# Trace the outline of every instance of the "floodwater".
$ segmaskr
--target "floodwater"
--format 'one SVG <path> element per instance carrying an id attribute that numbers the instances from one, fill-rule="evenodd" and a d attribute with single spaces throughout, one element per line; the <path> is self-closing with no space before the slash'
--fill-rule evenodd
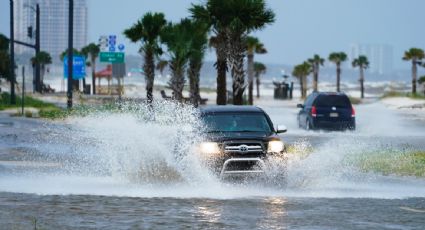
<path id="1" fill-rule="evenodd" d="M 407 118 L 377 103 L 357 106 L 357 130 L 353 132 L 307 132 L 297 128 L 295 108 L 264 108 L 276 124 L 285 124 L 289 131 L 281 137 L 295 149 L 289 154 L 287 186 L 283 187 L 276 184 L 238 183 L 220 181 L 206 169 L 193 152 L 192 147 L 203 139 L 199 124 L 193 109 L 168 103 L 155 105 L 153 114 L 150 107 L 136 106 L 124 106 L 124 112 L 116 113 L 101 112 L 82 118 L 72 118 L 62 122 L 49 123 L 28 119 L 0 117 L 0 223 L 0 229 L 27 229 L 36 227 L 43 229 L 116 229 L 175 228 L 246 229 L 250 228 L 271 229 L 425 229 L 425 180 L 421 178 L 382 174 L 362 171 L 356 164 L 357 157 L 366 157 L 377 150 L 394 154 L 408 150 L 425 150 L 425 141 L 424 123 Z"/>

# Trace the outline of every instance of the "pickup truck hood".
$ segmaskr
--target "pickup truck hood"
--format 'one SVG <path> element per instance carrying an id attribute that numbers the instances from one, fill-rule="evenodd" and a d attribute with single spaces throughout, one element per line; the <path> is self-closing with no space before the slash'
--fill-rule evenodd
<path id="1" fill-rule="evenodd" d="M 277 135 L 273 133 L 261 132 L 223 132 L 221 133 L 208 133 L 207 136 L 209 140 L 217 142 L 228 141 L 233 140 L 231 141 L 242 140 L 251 140 L 264 141 L 268 141 L 274 139 L 280 139 Z"/>

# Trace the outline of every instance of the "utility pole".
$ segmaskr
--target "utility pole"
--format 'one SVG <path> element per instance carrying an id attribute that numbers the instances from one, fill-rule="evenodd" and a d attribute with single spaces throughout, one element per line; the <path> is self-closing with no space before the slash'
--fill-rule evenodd
<path id="1" fill-rule="evenodd" d="M 10 104 L 14 105 L 16 104 L 15 85 L 15 70 L 14 51 L 14 15 L 13 13 L 14 9 L 14 4 L 13 0 L 10 0 L 10 84 L 11 90 L 10 88 L 11 95 Z"/>
<path id="2" fill-rule="evenodd" d="M 23 79 L 22 84 L 22 97 L 21 101 L 22 111 L 22 115 L 24 118 L 24 103 L 25 99 L 24 101 L 25 93 L 25 65 L 23 65 L 22 68 L 22 79 L 23 77 L 22 81 Z"/>
<path id="3" fill-rule="evenodd" d="M 40 51 L 40 11 L 39 4 L 36 4 L 36 27 L 35 46 L 35 53 L 37 57 Z M 40 93 L 42 93 L 42 90 L 40 72 L 41 68 L 40 67 L 40 63 L 37 62 L 35 65 L 36 77 L 35 75 L 36 87 L 36 91 Z"/>
<path id="4" fill-rule="evenodd" d="M 67 105 L 68 109 L 72 109 L 72 96 L 73 84 L 72 86 L 73 80 L 73 74 L 72 76 L 73 71 L 72 67 L 73 63 L 73 10 L 74 4 L 73 0 L 69 0 L 69 9 L 68 30 L 68 61 L 68 65 L 67 92 Z"/>

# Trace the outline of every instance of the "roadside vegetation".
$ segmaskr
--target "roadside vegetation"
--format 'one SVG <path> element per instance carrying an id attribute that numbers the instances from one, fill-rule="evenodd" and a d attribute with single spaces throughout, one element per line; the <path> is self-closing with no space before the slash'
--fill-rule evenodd
<path id="1" fill-rule="evenodd" d="M 39 100 L 29 96 L 25 96 L 24 101 L 24 106 L 26 107 L 30 107 L 40 109 L 59 109 L 56 105 Z M 16 97 L 16 104 L 12 104 L 10 103 L 10 99 L 11 95 L 8 93 L 4 92 L 0 94 L 0 110 L 10 109 L 17 108 L 21 108 L 22 98 L 19 96 Z"/>
<path id="2" fill-rule="evenodd" d="M 361 170 L 365 172 L 369 172 L 380 173 L 384 175 L 412 176 L 419 177 L 425 177 L 425 151 L 377 151 L 363 154 L 355 159 L 356 164 Z"/>
<path id="3" fill-rule="evenodd" d="M 413 99 L 425 99 L 425 95 L 417 93 L 413 94 L 409 92 L 392 91 L 388 91 L 387 93 L 386 91 L 382 97 L 383 98 L 400 97 L 407 97 Z"/>

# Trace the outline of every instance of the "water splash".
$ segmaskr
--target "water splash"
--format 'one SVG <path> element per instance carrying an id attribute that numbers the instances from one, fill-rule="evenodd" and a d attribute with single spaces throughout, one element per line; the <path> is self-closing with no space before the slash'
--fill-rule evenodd
<path id="1" fill-rule="evenodd" d="M 386 175 L 361 171 L 355 160 L 369 151 L 398 148 L 388 143 L 388 136 L 372 139 L 371 136 L 380 134 L 368 135 L 366 131 L 339 133 L 309 133 L 302 131 L 295 132 L 300 138 L 291 145 L 286 159 L 280 158 L 270 161 L 268 165 L 271 170 L 267 173 L 273 178 L 284 170 L 288 179 L 284 181 L 277 177 L 265 186 L 261 183 L 242 184 L 224 183 L 218 180 L 194 153 L 193 146 L 203 140 L 202 125 L 197 116 L 197 110 L 191 107 L 168 102 L 158 102 L 151 106 L 142 104 L 125 103 L 111 112 L 103 110 L 93 111 L 86 116 L 67 119 L 65 125 L 46 126 L 49 135 L 37 137 L 34 143 L 40 158 L 60 164 L 59 168 L 45 172 L 33 171 L 27 167 L 18 175 L 0 175 L 0 191 L 25 192 L 44 194 L 80 194 L 147 197 L 210 197 L 222 199 L 258 196 L 332 197 L 369 197 L 382 198 L 423 197 L 424 180 L 415 178 Z M 291 116 L 283 117 L 279 109 L 269 113 L 272 119 L 293 120 Z M 310 140 L 320 138 L 320 144 L 311 145 Z M 359 110 L 368 111 L 371 107 L 366 107 Z M 293 135 L 291 128 L 288 135 Z M 399 130 L 403 127 L 392 127 Z M 369 123 L 373 125 L 373 119 Z"/>

